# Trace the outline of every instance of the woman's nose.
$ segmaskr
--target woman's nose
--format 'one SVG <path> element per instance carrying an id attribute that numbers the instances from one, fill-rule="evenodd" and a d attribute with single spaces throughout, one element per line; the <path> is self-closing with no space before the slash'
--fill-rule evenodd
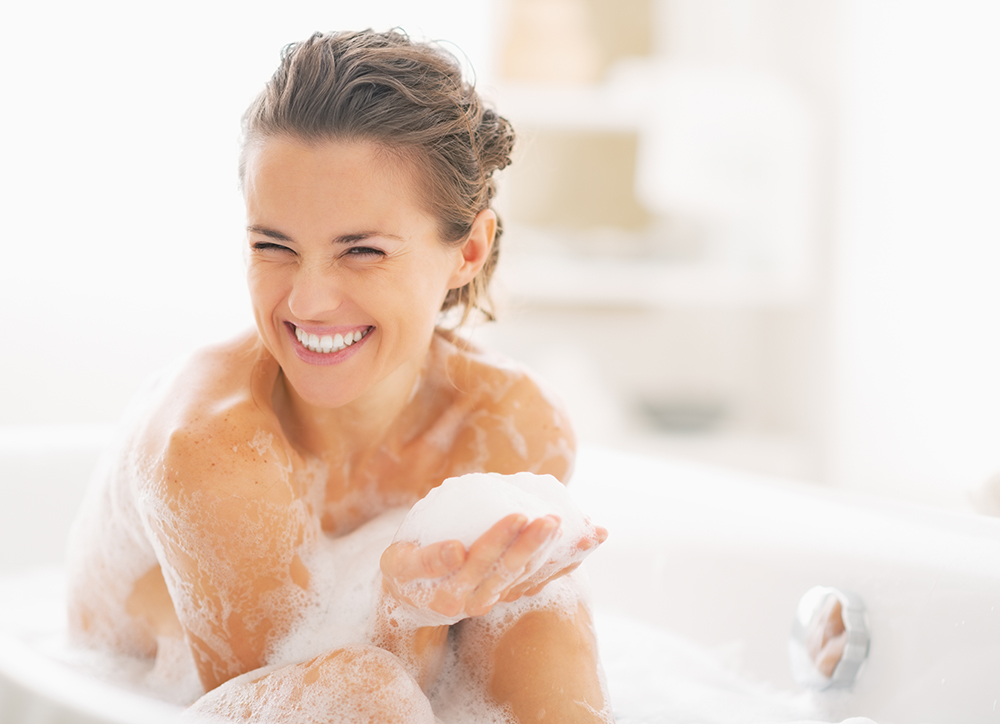
<path id="1" fill-rule="evenodd" d="M 321 264 L 307 264 L 301 266 L 296 273 L 288 300 L 289 309 L 294 316 L 303 321 L 327 321 L 330 314 L 338 309 L 343 300 L 342 285 L 335 271 Z"/>

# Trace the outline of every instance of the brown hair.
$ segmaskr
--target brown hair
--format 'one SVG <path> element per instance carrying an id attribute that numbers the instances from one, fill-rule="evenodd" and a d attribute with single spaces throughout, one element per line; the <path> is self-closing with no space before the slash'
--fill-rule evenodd
<path id="1" fill-rule="evenodd" d="M 490 208 L 496 190 L 493 172 L 508 166 L 515 136 L 508 121 L 483 104 L 472 84 L 465 81 L 458 61 L 451 54 L 435 46 L 414 41 L 399 31 L 380 33 L 368 31 L 319 34 L 284 48 L 279 68 L 243 118 L 243 144 L 239 171 L 241 184 L 244 178 L 248 149 L 255 143 L 281 134 L 309 141 L 329 140 L 372 141 L 411 160 L 423 171 L 428 188 L 425 200 L 440 223 L 440 233 L 445 244 L 464 241 L 478 212 Z M 494 316 L 487 289 L 498 258 L 501 227 L 498 219 L 496 236 L 488 259 L 475 279 L 461 288 L 449 291 L 441 311 L 464 306 L 463 321 L 475 307 L 492 320 Z"/>

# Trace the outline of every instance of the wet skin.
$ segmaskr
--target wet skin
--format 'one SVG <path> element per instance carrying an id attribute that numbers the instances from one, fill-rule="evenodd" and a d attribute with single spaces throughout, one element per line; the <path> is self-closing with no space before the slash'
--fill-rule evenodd
<path id="1" fill-rule="evenodd" d="M 306 564 L 322 537 L 344 535 L 391 507 L 411 505 L 447 477 L 481 471 L 549 473 L 566 482 L 572 467 L 575 442 L 564 415 L 524 371 L 483 354 L 447 332 L 435 331 L 434 319 L 448 289 L 464 285 L 481 267 L 496 227 L 492 212 L 481 212 L 464 244 L 448 247 L 438 240 L 436 223 L 423 209 L 413 168 L 369 145 L 275 139 L 256 151 L 248 165 L 248 280 L 258 329 L 233 341 L 201 352 L 150 397 L 75 533 L 81 552 L 71 567 L 71 627 L 78 638 L 153 657 L 167 638 L 186 638 L 206 691 L 266 663 L 273 644 L 293 627 L 314 574 Z M 499 641 L 488 641 L 491 692 L 498 702 L 510 705 L 524 723 L 538 718 L 538 697 L 552 699 L 546 721 L 607 720 L 589 614 L 583 606 L 574 614 L 540 611 L 508 628 Z M 398 584 L 423 577 L 437 587 L 433 605 L 445 615 L 485 616 L 494 599 L 513 600 L 539 591 L 548 583 L 518 574 L 554 532 L 556 520 L 503 519 L 468 550 L 454 543 L 390 548 L 382 558 L 383 584 L 375 615 L 403 606 Z M 383 628 L 373 643 L 389 654 L 336 656 L 300 664 L 300 674 L 350 665 L 390 679 L 403 673 L 427 688 L 439 673 L 449 626 Z M 362 331 L 362 340 L 321 360 L 298 341 L 296 327 L 309 332 Z M 531 671 L 541 649 L 547 666 L 565 682 L 565 719 L 553 718 L 560 705 L 544 677 Z M 485 643 L 473 625 L 463 626 L 462 646 L 479 652 Z M 128 562 L 113 553 L 124 545 L 136 551 Z M 593 548 L 603 537 L 580 543 Z"/>

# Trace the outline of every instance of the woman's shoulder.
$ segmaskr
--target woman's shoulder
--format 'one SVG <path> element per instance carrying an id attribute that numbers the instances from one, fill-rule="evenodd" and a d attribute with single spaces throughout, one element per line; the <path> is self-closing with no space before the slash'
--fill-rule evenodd
<path id="1" fill-rule="evenodd" d="M 490 452 L 490 461 L 484 466 L 493 472 L 510 473 L 524 471 L 552 474 L 565 482 L 572 469 L 576 443 L 569 417 L 562 402 L 546 383 L 522 365 L 502 355 L 479 347 L 453 333 L 439 333 L 440 344 L 444 345 L 448 380 L 460 397 L 460 401 L 469 411 L 467 418 L 470 431 Z"/>
<path id="2" fill-rule="evenodd" d="M 157 383 L 155 391 L 138 412 L 135 441 L 144 458 L 156 463 L 164 482 L 180 481 L 189 486 L 221 480 L 240 480 L 247 474 L 280 458 L 282 465 L 287 464 L 287 446 L 283 445 L 281 427 L 270 404 L 271 392 L 278 373 L 278 366 L 259 342 L 255 331 L 225 342 L 198 350 Z"/>
<path id="3" fill-rule="evenodd" d="M 270 402 L 270 392 L 264 400 L 259 400 L 258 395 L 268 383 L 272 384 L 277 375 L 277 367 L 254 331 L 245 333 L 224 342 L 200 348 L 160 377 L 151 414 L 158 418 L 169 428 L 195 426 L 231 416 L 233 411 L 240 410 L 247 412 L 261 407 L 257 402 Z M 272 374 L 266 374 L 273 368 Z"/>
<path id="4" fill-rule="evenodd" d="M 481 347 L 452 331 L 438 329 L 434 341 L 434 355 L 447 385 L 464 397 L 475 399 L 477 404 L 490 407 L 528 404 L 556 410 L 561 409 L 561 404 L 555 396 L 549 393 L 546 384 L 535 376 L 523 365 L 500 353 Z"/>

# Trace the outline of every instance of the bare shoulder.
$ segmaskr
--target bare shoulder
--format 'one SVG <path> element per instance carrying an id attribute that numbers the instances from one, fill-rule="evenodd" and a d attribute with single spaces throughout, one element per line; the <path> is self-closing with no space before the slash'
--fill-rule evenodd
<path id="1" fill-rule="evenodd" d="M 145 483 L 156 488 L 147 492 L 169 497 L 201 491 L 218 497 L 274 495 L 282 489 L 264 483 L 276 473 L 290 468 L 292 452 L 284 440 L 279 423 L 270 404 L 270 396 L 277 373 L 277 365 L 260 346 L 254 332 L 232 341 L 198 351 L 165 384 L 137 442 L 151 468 L 143 478 Z"/>
<path id="2" fill-rule="evenodd" d="M 498 354 L 483 350 L 452 334 L 443 334 L 442 339 L 450 348 L 448 370 L 451 380 L 470 411 L 464 438 L 480 448 L 479 462 L 482 470 L 507 474 L 524 471 L 552 474 L 566 483 L 572 471 L 576 446 L 575 437 L 566 411 L 558 397 L 539 379 L 523 366 Z"/>

